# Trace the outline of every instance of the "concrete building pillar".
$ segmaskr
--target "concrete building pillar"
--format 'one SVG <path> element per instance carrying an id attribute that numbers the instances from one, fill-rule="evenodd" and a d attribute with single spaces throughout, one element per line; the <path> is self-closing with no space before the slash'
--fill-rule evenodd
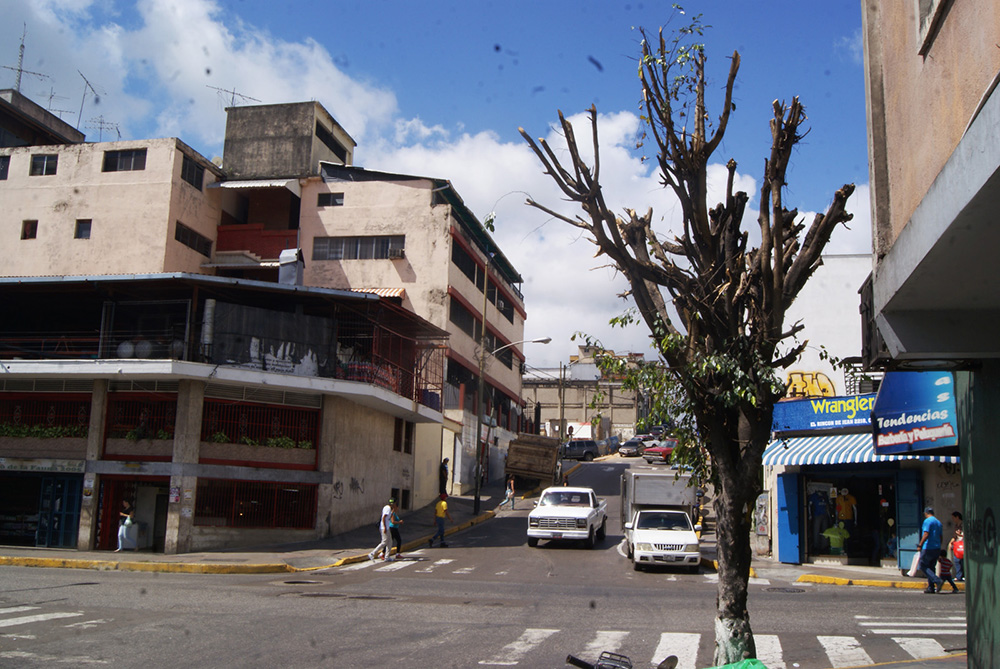
<path id="1" fill-rule="evenodd" d="M 332 472 L 332 483 L 319 485 L 317 495 L 316 532 L 319 537 L 324 538 L 331 536 L 333 530 L 332 523 L 334 499 L 342 498 L 344 493 L 344 484 L 336 475 L 336 442 L 336 423 L 334 419 L 336 403 L 336 397 L 329 395 L 324 395 L 322 404 L 319 441 L 317 445 L 317 470 L 321 472 Z"/>
<path id="2" fill-rule="evenodd" d="M 197 487 L 197 477 L 183 475 L 185 468 L 191 469 L 198 463 L 200 451 L 202 418 L 204 403 L 205 382 L 193 380 L 181 380 L 179 384 L 172 459 L 173 471 L 170 480 L 170 490 L 164 551 L 167 555 L 188 552 L 192 543 L 193 520 Z"/>
<path id="3" fill-rule="evenodd" d="M 85 459 L 85 469 L 82 494 L 77 546 L 78 550 L 93 550 L 96 543 L 96 533 L 99 497 L 98 492 L 100 484 L 99 476 L 93 470 L 92 463 L 101 459 L 107 411 L 108 391 L 109 384 L 107 380 L 98 379 L 94 381 L 91 397 L 90 422 L 88 428 L 87 447 Z M 117 526 L 117 517 L 114 522 Z"/>

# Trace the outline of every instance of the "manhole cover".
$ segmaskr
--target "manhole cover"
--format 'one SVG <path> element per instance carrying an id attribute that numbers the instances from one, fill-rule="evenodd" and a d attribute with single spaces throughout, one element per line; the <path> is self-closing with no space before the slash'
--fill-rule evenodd
<path id="1" fill-rule="evenodd" d="M 302 593 L 301 596 L 304 597 L 327 597 L 332 598 L 345 597 L 345 595 L 338 593 Z"/>
<path id="2" fill-rule="evenodd" d="M 805 589 L 801 588 L 787 587 L 771 587 L 766 589 L 766 591 L 771 592 L 784 593 L 788 594 L 801 593 L 805 592 Z"/>
<path id="3" fill-rule="evenodd" d="M 289 580 L 284 582 L 284 584 L 289 585 L 308 585 L 321 584 L 321 581 L 311 580 Z"/>
<path id="4" fill-rule="evenodd" d="M 366 600 L 392 600 L 396 597 L 388 596 L 365 595 L 357 595 L 348 597 L 351 599 Z"/>

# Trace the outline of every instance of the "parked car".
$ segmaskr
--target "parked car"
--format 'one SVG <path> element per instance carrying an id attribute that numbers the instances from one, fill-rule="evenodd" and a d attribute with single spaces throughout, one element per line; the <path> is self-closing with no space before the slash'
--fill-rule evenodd
<path id="1" fill-rule="evenodd" d="M 618 450 L 619 455 L 623 457 L 635 457 L 641 455 L 647 444 L 637 437 L 633 437 L 622 444 Z"/>
<path id="2" fill-rule="evenodd" d="M 597 441 L 590 439 L 577 439 L 568 441 L 563 447 L 563 459 L 570 459 L 590 461 L 601 455 L 599 446 Z"/>
<path id="3" fill-rule="evenodd" d="M 645 448 L 642 456 L 647 463 L 654 464 L 670 464 L 672 453 L 678 441 L 672 438 L 659 441 L 656 445 Z"/>

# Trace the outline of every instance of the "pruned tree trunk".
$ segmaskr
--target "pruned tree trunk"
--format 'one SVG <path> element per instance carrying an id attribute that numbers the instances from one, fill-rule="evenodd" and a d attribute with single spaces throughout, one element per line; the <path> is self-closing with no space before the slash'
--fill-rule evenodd
<path id="1" fill-rule="evenodd" d="M 736 163 L 728 161 L 729 178 L 724 201 L 710 209 L 707 200 L 707 167 L 726 130 L 740 58 L 734 51 L 725 90 L 724 108 L 711 134 L 705 104 L 705 55 L 700 48 L 682 47 L 677 39 L 668 44 L 662 31 L 653 46 L 644 31 L 640 73 L 647 129 L 657 148 L 657 158 L 664 185 L 674 192 L 683 212 L 683 231 L 662 240 L 652 228 L 652 210 L 640 215 L 628 208 L 620 218 L 608 209 L 601 186 L 597 108 L 589 108 L 593 165 L 584 162 L 572 124 L 558 114 L 569 157 L 566 165 L 544 139 L 534 140 L 521 128 L 521 134 L 565 196 L 580 206 L 584 216 L 570 217 L 529 198 L 528 204 L 587 232 L 596 246 L 628 280 L 637 311 L 649 329 L 673 386 L 684 391 L 686 412 L 695 420 L 697 440 L 707 452 L 707 468 L 715 485 L 719 567 L 715 664 L 726 664 L 756 655 L 747 606 L 747 590 L 751 559 L 751 515 L 761 483 L 761 459 L 770 435 L 773 405 L 785 392 L 776 371 L 796 361 L 806 343 L 789 340 L 804 327 L 799 322 L 785 329 L 784 314 L 809 277 L 821 265 L 821 253 L 837 224 L 851 220 L 844 207 L 855 186 L 849 183 L 837 191 L 826 214 L 817 215 L 800 243 L 805 224 L 783 205 L 786 169 L 806 116 L 797 98 L 787 105 L 773 102 L 772 145 L 764 170 L 757 221 L 761 235 L 760 248 L 748 248 L 743 222 L 748 194 L 734 191 Z M 672 304 L 680 323 L 674 324 L 667 304 Z M 691 69 L 679 77 L 674 70 L 682 65 Z"/>

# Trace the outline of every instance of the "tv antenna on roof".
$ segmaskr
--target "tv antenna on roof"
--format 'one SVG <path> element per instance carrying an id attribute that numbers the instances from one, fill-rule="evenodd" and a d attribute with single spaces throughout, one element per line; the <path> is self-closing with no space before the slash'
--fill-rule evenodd
<path id="1" fill-rule="evenodd" d="M 65 113 L 71 113 L 71 110 L 67 110 L 57 109 L 53 107 L 54 100 L 59 99 L 63 100 L 68 99 L 64 96 L 56 95 L 51 87 L 49 93 L 40 93 L 39 95 L 47 97 L 48 101 L 47 111 L 57 114 L 61 117 Z"/>
<path id="2" fill-rule="evenodd" d="M 0 67 L 14 71 L 17 73 L 15 81 L 15 90 L 20 93 L 21 80 L 22 74 L 27 74 L 35 76 L 42 79 L 46 79 L 50 77 L 46 74 L 25 70 L 23 68 L 23 59 L 25 47 L 26 27 L 25 22 L 20 44 L 17 68 L 5 65 Z"/>
<path id="3" fill-rule="evenodd" d="M 230 106 L 236 106 L 236 98 L 239 97 L 241 102 L 261 102 L 261 100 L 237 93 L 235 90 L 229 90 L 208 85 L 206 87 L 216 90 L 220 96 L 224 93 L 230 95 Z"/>
<path id="4" fill-rule="evenodd" d="M 121 135 L 118 124 L 104 119 L 103 115 L 89 120 L 86 127 L 100 130 L 99 131 L 99 141 L 103 141 L 103 132 L 106 130 L 114 130 L 117 134 L 118 140 L 121 140 Z"/>
<path id="5" fill-rule="evenodd" d="M 78 74 L 82 77 L 85 83 L 77 125 L 77 129 L 79 129 L 82 117 L 82 113 L 88 90 L 93 94 L 96 102 L 100 102 L 100 95 L 103 94 L 103 90 L 98 91 L 78 69 Z"/>

